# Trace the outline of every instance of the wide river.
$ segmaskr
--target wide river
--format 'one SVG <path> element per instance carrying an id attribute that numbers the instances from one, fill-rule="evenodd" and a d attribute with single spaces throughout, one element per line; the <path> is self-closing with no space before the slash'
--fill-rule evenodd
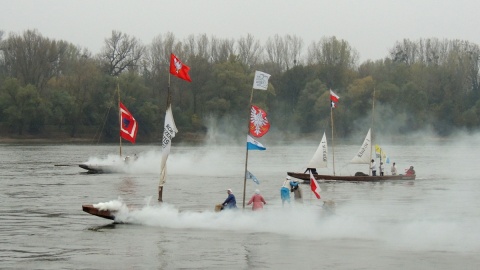
<path id="1" fill-rule="evenodd" d="M 157 202 L 157 187 L 159 179 L 160 149 L 158 145 L 123 145 L 123 154 L 140 156 L 129 172 L 112 174 L 87 174 L 76 165 L 87 161 L 96 162 L 118 155 L 118 145 L 104 145 L 0 144 L 1 189 L 0 198 L 0 269 L 319 269 L 480 269 L 480 167 L 479 163 L 480 139 L 466 136 L 460 142 L 427 140 L 410 144 L 382 145 L 400 173 L 413 164 L 418 175 L 415 181 L 380 182 L 372 183 L 320 182 L 321 200 L 314 198 L 308 185 L 301 185 L 304 202 L 282 206 L 279 190 L 288 171 L 301 171 L 316 149 L 318 142 L 305 142 L 298 144 L 267 145 L 267 151 L 249 151 L 248 168 L 260 181 L 260 186 L 247 180 L 246 195 L 247 202 L 257 187 L 268 202 L 262 212 L 252 212 L 249 205 L 242 211 L 245 161 L 245 148 L 240 146 L 183 146 L 173 142 L 168 164 L 163 205 Z M 82 212 L 82 204 L 93 204 L 120 200 L 131 208 L 120 217 L 130 223 L 120 224 Z M 358 151 L 359 145 L 340 144 L 335 146 L 335 160 L 336 174 L 352 174 L 356 171 L 367 171 L 367 165 L 353 167 L 347 162 Z M 240 211 L 213 212 L 214 206 L 226 199 L 226 188 L 233 189 Z M 334 162 L 330 159 L 329 168 L 318 171 L 324 174 L 331 173 Z M 335 202 L 331 208 L 323 206 L 325 201 Z"/>

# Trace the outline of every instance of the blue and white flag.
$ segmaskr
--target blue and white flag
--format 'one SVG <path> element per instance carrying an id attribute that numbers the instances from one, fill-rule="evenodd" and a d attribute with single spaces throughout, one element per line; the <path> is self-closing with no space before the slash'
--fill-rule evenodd
<path id="1" fill-rule="evenodd" d="M 255 140 L 249 135 L 247 135 L 247 150 L 266 150 L 266 148 L 259 142 Z"/>
<path id="2" fill-rule="evenodd" d="M 251 180 L 257 184 L 260 184 L 258 179 L 251 173 L 247 170 L 246 173 L 246 179 L 253 179 Z"/>

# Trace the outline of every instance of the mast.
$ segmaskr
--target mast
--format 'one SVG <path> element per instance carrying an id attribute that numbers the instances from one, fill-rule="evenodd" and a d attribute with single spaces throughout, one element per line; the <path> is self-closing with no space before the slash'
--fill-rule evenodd
<path id="1" fill-rule="evenodd" d="M 373 150 L 372 152 L 373 148 L 374 134 L 373 130 L 374 124 L 374 117 L 375 99 L 375 86 L 373 90 L 372 101 L 372 117 L 371 128 L 371 132 L 370 155 L 370 160 L 372 160 Z M 369 171 L 371 171 L 370 167 L 371 167 L 369 162 Z M 379 165 L 380 167 L 380 164 Z"/>
<path id="2" fill-rule="evenodd" d="M 248 147 L 246 147 L 245 169 L 244 176 L 243 195 L 243 209 L 245 209 L 246 191 L 246 179 L 248 160 Z M 251 94 L 249 102 L 249 116 L 251 112 L 251 106 L 253 98 L 253 92 L 254 88 L 252 86 Z M 247 136 L 249 135 L 250 129 L 250 115 L 247 120 Z"/>
<path id="3" fill-rule="evenodd" d="M 163 193 L 164 179 L 162 179 L 162 172 L 160 172 L 160 182 L 158 188 L 158 200 L 159 202 L 163 202 Z M 168 80 L 167 93 L 167 97 L 166 110 L 168 110 L 170 105 L 171 105 L 171 97 L 170 86 L 170 82 L 171 76 L 169 72 Z M 164 116 L 167 117 L 167 115 Z M 165 150 L 166 149 L 162 150 L 165 151 Z M 160 169 L 165 169 L 163 168 L 162 168 Z M 162 155 L 163 157 L 163 154 Z"/>
<path id="4" fill-rule="evenodd" d="M 120 105 L 121 100 L 120 99 L 120 95 L 118 79 L 117 77 L 117 89 L 118 103 L 118 107 L 119 123 L 119 127 L 121 130 L 122 126 L 122 121 Z M 119 153 L 120 159 L 122 156 L 122 138 L 120 134 L 122 132 L 119 132 Z"/>

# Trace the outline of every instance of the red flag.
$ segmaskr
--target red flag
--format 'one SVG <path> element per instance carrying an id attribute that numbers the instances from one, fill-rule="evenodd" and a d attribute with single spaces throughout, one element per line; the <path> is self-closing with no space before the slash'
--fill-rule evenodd
<path id="1" fill-rule="evenodd" d="M 336 108 L 337 107 L 337 103 L 339 102 L 340 97 L 331 90 L 330 89 L 330 94 L 331 106 L 332 108 Z"/>
<path id="2" fill-rule="evenodd" d="M 267 133 L 270 127 L 270 123 L 269 123 L 267 118 L 266 117 L 267 115 L 265 111 L 256 106 L 252 105 L 251 108 L 251 112 L 249 128 L 250 134 L 251 134 L 255 137 L 261 137 Z"/>
<path id="3" fill-rule="evenodd" d="M 191 68 L 184 64 L 172 53 L 171 55 L 170 64 L 170 73 L 175 76 L 184 80 L 191 82 L 191 79 L 188 73 L 189 69 Z"/>
<path id="4" fill-rule="evenodd" d="M 310 184 L 312 192 L 314 193 L 317 198 L 318 199 L 322 198 L 320 196 L 321 189 L 311 171 L 310 172 Z"/>
<path id="5" fill-rule="evenodd" d="M 120 127 L 120 136 L 124 139 L 131 142 L 131 143 L 135 143 L 135 141 L 138 129 L 138 126 L 136 121 L 132 114 L 128 111 L 126 107 L 120 102 L 120 116 L 121 120 Z"/>

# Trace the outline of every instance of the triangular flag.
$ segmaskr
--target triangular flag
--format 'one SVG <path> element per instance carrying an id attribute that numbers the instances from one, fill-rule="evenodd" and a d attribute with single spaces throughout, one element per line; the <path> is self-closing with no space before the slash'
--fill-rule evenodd
<path id="1" fill-rule="evenodd" d="M 166 181 L 166 163 L 170 152 L 171 144 L 172 139 L 173 139 L 178 131 L 176 127 L 171 109 L 171 105 L 169 105 L 166 111 L 165 118 L 164 126 L 164 130 L 162 142 L 162 155 L 160 167 L 160 180 L 159 187 L 163 186 Z"/>
<path id="2" fill-rule="evenodd" d="M 246 175 L 246 179 L 253 179 L 251 180 L 257 184 L 260 184 L 258 179 L 251 173 L 247 170 Z"/>
<path id="3" fill-rule="evenodd" d="M 316 180 L 312 174 L 311 170 L 310 173 L 310 184 L 312 192 L 314 193 L 318 200 L 319 199 L 321 198 L 320 195 L 321 189 L 319 185 Z"/>
<path id="4" fill-rule="evenodd" d="M 251 136 L 247 135 L 247 150 L 266 150 L 266 147 L 265 147 L 259 142 L 252 138 Z"/>

